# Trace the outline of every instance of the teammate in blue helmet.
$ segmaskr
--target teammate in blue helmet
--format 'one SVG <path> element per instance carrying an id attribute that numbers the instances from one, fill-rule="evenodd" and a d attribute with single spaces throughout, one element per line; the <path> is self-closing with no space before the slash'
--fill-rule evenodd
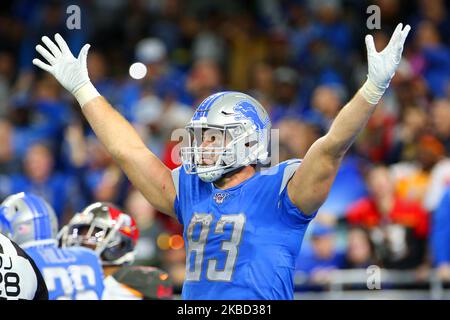
<path id="1" fill-rule="evenodd" d="M 83 247 L 59 248 L 56 241 L 58 227 L 57 218 L 53 209 L 44 199 L 33 194 L 23 192 L 7 197 L 0 206 L 0 232 L 4 234 L 19 245 L 34 261 L 42 274 L 48 289 L 50 300 L 61 299 L 96 300 L 101 298 L 103 290 L 103 274 L 100 262 L 94 251 Z"/>

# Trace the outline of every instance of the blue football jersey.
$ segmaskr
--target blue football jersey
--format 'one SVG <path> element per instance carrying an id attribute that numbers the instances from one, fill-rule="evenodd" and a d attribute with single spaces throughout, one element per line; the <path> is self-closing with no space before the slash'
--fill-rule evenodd
<path id="1" fill-rule="evenodd" d="M 247 300 L 274 299 L 293 299 L 294 285 L 293 281 L 295 264 L 307 226 L 317 213 L 306 215 L 291 202 L 287 194 L 287 184 L 300 164 L 300 160 L 293 159 L 259 172 L 237 186 L 225 190 L 217 189 L 213 183 L 205 183 L 196 175 L 188 175 L 182 167 L 174 169 L 172 173 L 177 193 L 174 205 L 179 222 L 184 225 L 184 238 L 186 245 L 186 275 L 182 293 L 183 299 L 243 299 Z"/>
<path id="2" fill-rule="evenodd" d="M 79 300 L 100 300 L 104 289 L 103 278 L 103 273 L 100 261 L 98 257 L 94 251 L 87 248 L 81 247 L 58 248 L 55 244 L 50 244 L 46 245 L 40 245 L 27 248 L 25 250 L 33 259 L 40 270 L 47 286 L 50 300 L 62 299 Z"/>

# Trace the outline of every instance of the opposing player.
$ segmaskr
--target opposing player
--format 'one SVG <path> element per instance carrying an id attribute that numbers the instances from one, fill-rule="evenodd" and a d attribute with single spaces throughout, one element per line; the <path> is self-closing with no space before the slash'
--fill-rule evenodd
<path id="1" fill-rule="evenodd" d="M 83 246 L 93 249 L 101 260 L 105 277 L 104 281 L 105 287 L 102 299 L 107 300 L 132 300 L 171 298 L 171 284 L 167 274 L 156 268 L 130 266 L 135 257 L 135 246 L 139 235 L 139 231 L 133 218 L 113 204 L 104 202 L 97 202 L 88 206 L 81 212 L 74 215 L 67 225 L 62 228 L 59 236 L 62 247 Z"/>
<path id="2" fill-rule="evenodd" d="M 294 265 L 306 228 L 327 196 L 343 157 L 359 133 L 363 129 L 389 84 L 398 66 L 410 27 L 399 24 L 385 49 L 380 52 L 376 51 L 372 35 L 366 36 L 368 64 L 368 79 L 336 117 L 328 133 L 313 144 L 301 162 L 295 159 L 282 163 L 262 172 L 257 165 L 268 158 L 270 119 L 259 102 L 245 94 L 237 92 L 220 92 L 205 99 L 198 107 L 188 126 L 191 145 L 182 150 L 183 166 L 171 172 L 144 144 L 134 129 L 98 92 L 89 80 L 86 62 L 89 44 L 82 49 L 76 59 L 61 36 L 56 33 L 54 42 L 47 37 L 41 38 L 47 48 L 39 45 L 35 48 L 47 60 L 47 64 L 38 59 L 33 60 L 34 64 L 54 75 L 59 82 L 74 95 L 97 136 L 134 184 L 156 209 L 177 218 L 183 224 L 187 255 L 186 262 L 186 276 L 182 297 L 188 299 L 292 299 Z"/>
<path id="3" fill-rule="evenodd" d="M 100 299 L 103 291 L 103 276 L 101 267 L 98 257 L 92 250 L 84 248 L 78 248 L 58 249 L 56 235 L 58 227 L 55 212 L 45 200 L 35 195 L 27 193 L 19 193 L 10 196 L 4 200 L 0 207 L 0 232 L 4 233 L 19 245 L 34 261 L 42 274 L 48 289 L 48 296 L 50 300 L 61 299 L 94 300 Z"/>
<path id="4" fill-rule="evenodd" d="M 16 243 L 0 233 L 0 300 L 48 300 L 48 291 L 44 280 L 38 268 L 30 256 L 19 247 Z"/>

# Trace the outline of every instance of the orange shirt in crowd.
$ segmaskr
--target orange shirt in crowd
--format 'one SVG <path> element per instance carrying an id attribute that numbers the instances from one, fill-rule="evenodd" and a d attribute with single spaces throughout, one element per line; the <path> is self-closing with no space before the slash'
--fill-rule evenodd
<path id="1" fill-rule="evenodd" d="M 396 197 L 392 210 L 387 215 L 387 222 L 401 225 L 410 228 L 414 230 L 414 235 L 419 238 L 426 238 L 429 231 L 429 216 L 427 211 L 417 202 L 404 200 L 398 197 Z M 378 209 L 375 202 L 369 198 L 364 198 L 351 206 L 346 215 L 347 221 L 351 224 L 361 225 L 370 229 L 379 226 L 383 223 L 383 214 Z"/>
<path id="2" fill-rule="evenodd" d="M 396 184 L 396 192 L 400 198 L 404 199 L 408 201 L 416 201 L 422 203 L 424 199 L 426 192 L 427 192 L 430 179 L 430 174 L 423 171 L 419 171 L 409 176 L 398 180 Z"/>

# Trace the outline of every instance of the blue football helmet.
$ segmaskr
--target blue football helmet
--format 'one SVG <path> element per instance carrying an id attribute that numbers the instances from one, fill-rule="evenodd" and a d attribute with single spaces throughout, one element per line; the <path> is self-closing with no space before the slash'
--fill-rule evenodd
<path id="1" fill-rule="evenodd" d="M 33 194 L 21 192 L 8 197 L 0 204 L 0 232 L 8 237 L 22 247 L 25 248 L 38 244 L 51 243 L 56 243 L 56 239 L 58 224 L 56 215 L 52 207 L 42 198 Z"/>
<path id="2" fill-rule="evenodd" d="M 261 163 L 267 160 L 269 148 L 271 123 L 269 116 L 263 106 L 256 100 L 247 94 L 231 91 L 215 93 L 206 98 L 198 107 L 186 128 L 190 137 L 188 147 L 181 148 L 181 155 L 183 166 L 188 174 L 198 174 L 199 178 L 206 182 L 213 182 L 227 173 L 247 165 Z"/>

